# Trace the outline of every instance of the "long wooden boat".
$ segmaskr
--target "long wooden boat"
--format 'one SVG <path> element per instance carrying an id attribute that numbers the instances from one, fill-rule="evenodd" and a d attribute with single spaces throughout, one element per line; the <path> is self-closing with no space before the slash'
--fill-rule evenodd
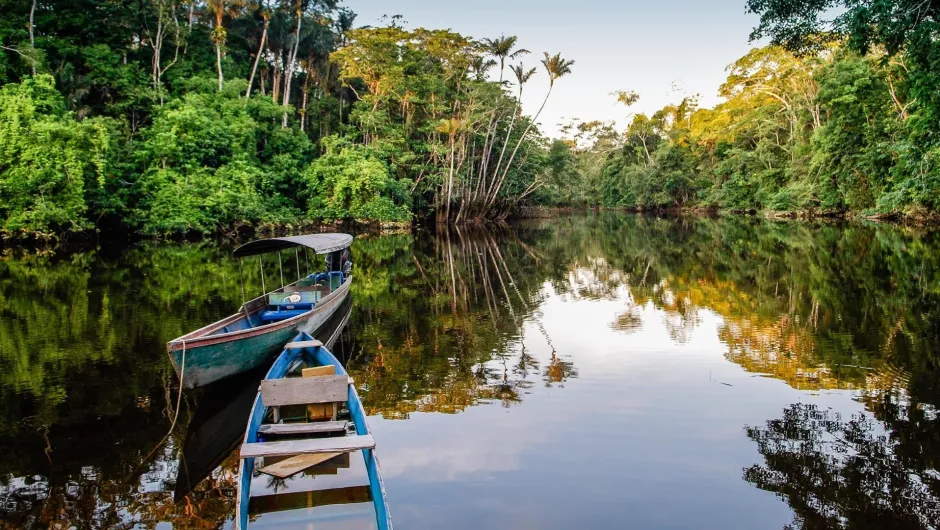
<path id="1" fill-rule="evenodd" d="M 250 417 L 251 410 L 260 382 L 268 371 L 264 368 L 260 368 L 201 387 L 196 397 L 197 407 L 188 427 L 179 461 L 173 502 L 181 502 L 195 487 L 212 473 L 243 441 L 246 423 Z M 331 351 L 344 330 L 352 311 L 352 300 L 348 296 L 342 306 L 323 328 L 324 345 Z"/>
<path id="2" fill-rule="evenodd" d="M 260 386 L 240 451 L 241 461 L 236 505 L 235 530 L 248 530 L 249 526 L 283 525 L 287 522 L 305 527 L 342 520 L 344 528 L 361 526 L 365 528 L 393 529 L 380 468 L 374 449 L 375 442 L 366 422 L 366 415 L 352 380 L 335 356 L 320 342 L 301 332 L 288 344 L 274 363 Z M 338 468 L 349 468 L 349 453 L 362 453 L 365 475 L 359 483 L 350 483 L 350 477 L 337 477 L 331 489 L 329 478 L 322 475 L 336 473 Z M 274 483 L 287 492 L 252 495 L 252 483 L 255 476 L 258 489 Z M 303 481 L 307 474 L 319 475 L 316 481 Z M 297 417 L 288 417 L 292 406 Z M 299 486 L 287 481 L 298 480 Z"/>
<path id="3" fill-rule="evenodd" d="M 246 302 L 237 313 L 168 342 L 167 347 L 171 362 L 184 387 L 189 389 L 208 384 L 260 366 L 271 359 L 291 337 L 300 332 L 316 335 L 349 294 L 352 277 L 348 249 L 353 239 L 351 235 L 330 233 L 265 239 L 244 244 L 234 251 L 234 257 L 240 258 L 300 247 L 327 255 L 328 270 L 316 272 L 287 285 Z"/>

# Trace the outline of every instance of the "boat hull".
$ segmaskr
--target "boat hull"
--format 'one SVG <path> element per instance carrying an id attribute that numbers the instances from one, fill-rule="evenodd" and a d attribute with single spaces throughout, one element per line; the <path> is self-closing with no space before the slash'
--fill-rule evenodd
<path id="1" fill-rule="evenodd" d="M 362 453 L 369 480 L 369 488 L 372 499 L 378 530 L 393 530 L 392 520 L 388 509 L 387 495 L 381 473 L 381 469 L 374 449 L 362 449 Z M 254 458 L 243 458 L 239 468 L 239 485 L 236 498 L 236 510 L 234 524 L 234 530 L 249 530 L 249 516 L 250 490 Z M 347 406 L 357 434 L 366 435 L 371 433 L 366 418 L 366 414 L 355 386 L 350 383 L 348 390 Z M 258 431 L 266 412 L 259 391 L 252 408 L 244 438 L 244 443 L 253 443 L 258 441 Z M 284 350 L 270 368 L 264 379 L 276 379 L 285 377 L 289 366 L 299 355 L 306 355 L 300 350 Z M 348 375 L 344 367 L 326 347 L 315 347 L 309 353 L 318 365 L 334 365 L 336 375 Z M 312 340 L 312 335 L 301 333 L 292 339 L 296 342 Z"/>
<path id="2" fill-rule="evenodd" d="M 338 289 L 324 298 L 311 311 L 283 321 L 229 333 L 203 335 L 193 337 L 198 331 L 169 343 L 168 350 L 171 362 L 184 387 L 190 389 L 209 384 L 258 367 L 270 361 L 292 337 L 301 332 L 316 335 L 349 295 L 351 276 Z M 221 324 L 244 316 L 234 315 L 201 329 L 206 330 L 218 328 Z"/>

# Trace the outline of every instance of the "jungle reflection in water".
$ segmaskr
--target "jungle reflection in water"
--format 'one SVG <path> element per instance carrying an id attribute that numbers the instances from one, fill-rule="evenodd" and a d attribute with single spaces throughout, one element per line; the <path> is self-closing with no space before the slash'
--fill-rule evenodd
<path id="1" fill-rule="evenodd" d="M 603 214 L 517 223 L 513 228 L 357 237 L 354 247 L 355 275 L 350 321 L 336 345 L 361 391 L 379 443 L 393 516 L 403 528 L 491 528 L 595 526 L 773 528 L 933 528 L 940 519 L 940 419 L 940 239 L 933 233 L 880 225 L 826 225 L 733 218 L 660 218 Z M 256 293 L 261 285 L 257 264 L 240 272 L 226 244 L 142 245 L 120 252 L 98 251 L 66 255 L 7 253 L 0 264 L 0 528 L 155 528 L 161 521 L 182 529 L 230 527 L 234 503 L 237 455 L 223 442 L 206 455 L 192 455 L 194 433 L 225 419 L 244 388 L 184 393 L 175 428 L 164 441 L 176 411 L 176 380 L 163 349 L 166 340 L 231 312 L 241 301 L 241 282 Z M 278 283 L 276 260 L 266 265 L 267 285 Z M 177 483 L 182 460 L 189 475 L 185 489 Z M 210 463 L 204 473 L 193 462 Z"/>

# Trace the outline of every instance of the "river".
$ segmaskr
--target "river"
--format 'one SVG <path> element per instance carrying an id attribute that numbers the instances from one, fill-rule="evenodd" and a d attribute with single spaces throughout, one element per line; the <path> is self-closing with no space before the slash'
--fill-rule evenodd
<path id="1" fill-rule="evenodd" d="M 334 348 L 356 381 L 376 437 L 393 518 L 401 529 L 636 528 L 937 528 L 940 510 L 940 233 L 877 224 L 780 222 L 749 218 L 660 218 L 603 213 L 514 223 L 511 228 L 358 237 L 353 247 L 354 279 L 349 322 Z M 205 243 L 145 243 L 68 254 L 7 251 L 0 259 L 0 528 L 231 528 L 238 458 L 219 426 L 217 450 L 197 462 L 179 458 L 193 431 L 219 417 L 237 434 L 244 422 L 237 399 L 246 385 L 184 393 L 178 411 L 176 379 L 165 352 L 165 341 L 226 315 L 261 287 L 257 261 L 240 273 L 229 244 Z M 267 285 L 279 282 L 276 258 L 265 265 Z"/>

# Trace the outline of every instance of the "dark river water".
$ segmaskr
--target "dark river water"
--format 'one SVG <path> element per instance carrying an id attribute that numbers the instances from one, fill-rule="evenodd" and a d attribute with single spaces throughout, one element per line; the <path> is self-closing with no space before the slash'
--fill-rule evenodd
<path id="1" fill-rule="evenodd" d="M 511 228 L 358 237 L 353 248 L 354 278 L 348 322 L 333 349 L 347 364 L 367 408 L 382 463 L 391 514 L 398 529 L 718 528 L 722 529 L 937 528 L 940 520 L 940 241 L 937 233 L 873 224 L 813 224 L 738 218 L 659 218 L 605 214 L 513 223 Z M 164 342 L 236 310 L 243 297 L 261 291 L 257 261 L 240 276 L 229 246 L 211 243 L 146 244 L 69 254 L 8 252 L 0 258 L 0 529 L 94 528 L 205 529 L 232 527 L 237 479 L 237 443 L 258 381 L 251 376 L 183 394 L 178 411 L 176 378 Z M 279 281 L 276 258 L 265 263 L 268 286 Z"/>

